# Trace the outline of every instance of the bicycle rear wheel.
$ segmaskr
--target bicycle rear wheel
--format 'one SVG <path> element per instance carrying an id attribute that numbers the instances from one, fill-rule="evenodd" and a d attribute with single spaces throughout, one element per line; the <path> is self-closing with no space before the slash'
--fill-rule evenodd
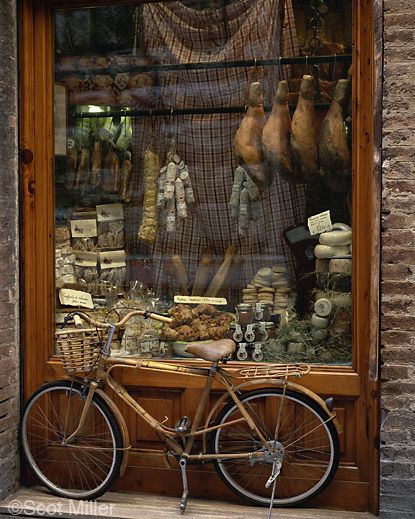
<path id="1" fill-rule="evenodd" d="M 68 444 L 64 444 L 64 439 L 69 437 L 77 428 L 85 401 L 85 395 L 80 384 L 67 381 L 59 381 L 46 384 L 40 388 L 31 396 L 24 409 L 21 428 L 22 447 L 28 462 L 39 480 L 56 495 L 74 499 L 94 499 L 102 495 L 118 477 L 123 455 L 122 446 L 122 436 L 116 419 L 101 397 L 95 393 L 82 428 L 73 440 Z"/>
<path id="2" fill-rule="evenodd" d="M 242 396 L 241 402 L 268 443 L 268 447 L 273 447 L 276 427 L 278 420 L 280 424 L 277 442 L 283 453 L 282 464 L 276 483 L 274 506 L 279 507 L 297 506 L 320 493 L 334 477 L 339 461 L 339 444 L 336 428 L 325 412 L 316 402 L 302 394 L 287 390 L 284 396 L 282 388 L 270 388 L 248 392 Z M 221 411 L 214 424 L 223 426 L 211 432 L 211 450 L 217 454 L 254 453 L 264 453 L 261 457 L 227 460 L 215 460 L 215 467 L 222 479 L 230 489 L 253 504 L 269 506 L 272 489 L 264 486 L 271 474 L 273 460 L 254 431 L 250 430 L 246 421 L 229 424 L 243 417 L 233 400 Z"/>

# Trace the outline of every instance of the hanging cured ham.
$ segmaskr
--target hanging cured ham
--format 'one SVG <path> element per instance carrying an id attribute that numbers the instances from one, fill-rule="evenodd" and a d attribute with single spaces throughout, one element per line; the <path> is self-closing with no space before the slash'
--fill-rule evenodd
<path id="1" fill-rule="evenodd" d="M 265 125 L 262 135 L 262 145 L 264 156 L 270 167 L 272 172 L 276 172 L 282 177 L 291 182 L 296 180 L 296 174 L 290 140 L 291 128 L 291 118 L 288 105 L 288 82 L 285 80 L 281 80 L 278 85 L 271 113 Z"/>
<path id="2" fill-rule="evenodd" d="M 297 105 L 292 119 L 291 132 L 291 147 L 295 163 L 299 174 L 304 181 L 310 181 L 318 172 L 318 158 L 316 137 L 314 127 L 315 122 L 314 105 L 315 93 L 316 95 L 315 81 L 311 75 L 304 75 L 301 84 Z"/>
<path id="3" fill-rule="evenodd" d="M 349 94 L 349 81 L 346 79 L 342 79 L 337 82 L 335 89 L 332 102 L 325 118 L 322 123 L 319 139 L 318 151 L 321 173 L 325 176 L 330 178 L 329 185 L 333 187 L 339 186 L 335 191 L 342 191 L 345 184 L 343 180 L 351 175 L 351 157 L 348 142 L 346 128 L 344 121 L 344 110 L 347 106 Z M 338 177 L 342 177 L 339 182 L 336 181 Z"/>
<path id="4" fill-rule="evenodd" d="M 240 165 L 244 168 L 255 183 L 261 187 L 267 187 L 271 184 L 273 177 L 272 172 L 270 172 L 263 155 L 261 142 L 262 138 L 262 132 L 266 122 L 263 103 L 263 96 L 261 84 L 257 82 L 250 85 L 247 111 L 235 136 L 234 143 L 234 150 Z"/>

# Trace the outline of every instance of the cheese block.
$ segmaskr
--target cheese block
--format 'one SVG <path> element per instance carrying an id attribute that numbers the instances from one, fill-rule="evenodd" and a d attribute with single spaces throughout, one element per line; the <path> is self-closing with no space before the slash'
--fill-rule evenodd
<path id="1" fill-rule="evenodd" d="M 325 273 L 329 272 L 329 260 L 327 259 L 322 258 L 320 259 L 321 258 L 317 259 L 316 258 L 315 267 L 316 272 Z"/>
<path id="2" fill-rule="evenodd" d="M 337 273 L 348 274 L 348 275 L 352 273 L 352 261 L 349 259 L 331 259 L 329 263 L 329 272 L 332 273 Z"/>

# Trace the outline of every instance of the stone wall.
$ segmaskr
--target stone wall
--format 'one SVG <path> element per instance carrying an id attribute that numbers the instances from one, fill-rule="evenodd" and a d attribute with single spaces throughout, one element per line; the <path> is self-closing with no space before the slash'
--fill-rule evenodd
<path id="1" fill-rule="evenodd" d="M 16 9 L 15 0 L 1 0 L 0 5 L 0 499 L 17 488 L 19 473 L 17 431 L 19 419 L 19 262 L 18 251 L 19 247 L 18 220 L 19 211 L 18 202 L 18 160 L 17 75 Z"/>
<path id="2" fill-rule="evenodd" d="M 381 401 L 382 413 L 381 440 L 381 518 L 415 518 L 415 288 L 415 4 L 414 0 L 384 0 L 384 81 L 383 104 L 383 180 L 382 282 L 381 351 L 382 369 Z"/>

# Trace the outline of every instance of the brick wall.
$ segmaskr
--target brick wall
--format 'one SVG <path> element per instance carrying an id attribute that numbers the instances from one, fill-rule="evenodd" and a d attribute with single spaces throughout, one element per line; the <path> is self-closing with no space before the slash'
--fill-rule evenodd
<path id="1" fill-rule="evenodd" d="M 17 71 L 16 16 L 15 0 L 1 0 L 0 5 L 0 499 L 16 489 L 19 475 L 17 432 L 19 417 L 19 302 L 18 227 L 18 172 L 17 149 L 18 138 L 17 119 Z"/>
<path id="2" fill-rule="evenodd" d="M 415 518 L 415 289 L 415 0 L 384 0 L 384 81 L 383 104 L 383 181 L 382 284 L 381 351 L 382 367 L 381 403 L 382 411 L 381 444 L 381 517 Z"/>

